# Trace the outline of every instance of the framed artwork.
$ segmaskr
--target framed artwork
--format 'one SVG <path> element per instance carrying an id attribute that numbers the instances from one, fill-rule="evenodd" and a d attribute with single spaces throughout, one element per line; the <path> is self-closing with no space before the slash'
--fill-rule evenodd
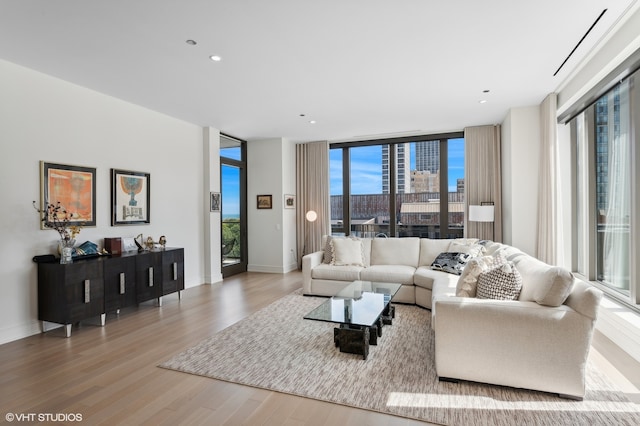
<path id="1" fill-rule="evenodd" d="M 294 209 L 295 207 L 295 195 L 287 194 L 285 194 L 284 197 L 284 208 L 289 209 Z"/>
<path id="2" fill-rule="evenodd" d="M 210 212 L 220 212 L 221 210 L 221 194 L 218 192 L 211 192 L 210 195 Z"/>
<path id="3" fill-rule="evenodd" d="M 150 223 L 150 173 L 111 169 L 111 226 L 120 225 L 145 224 Z"/>
<path id="4" fill-rule="evenodd" d="M 96 226 L 96 169 L 94 168 L 51 163 L 40 161 L 41 191 L 41 209 L 48 204 L 60 204 L 71 216 L 68 223 L 72 226 Z M 41 229 L 49 229 L 44 226 L 44 222 L 41 222 Z"/>
<path id="5" fill-rule="evenodd" d="M 257 195 L 257 208 L 260 209 L 272 209 L 272 195 Z"/>

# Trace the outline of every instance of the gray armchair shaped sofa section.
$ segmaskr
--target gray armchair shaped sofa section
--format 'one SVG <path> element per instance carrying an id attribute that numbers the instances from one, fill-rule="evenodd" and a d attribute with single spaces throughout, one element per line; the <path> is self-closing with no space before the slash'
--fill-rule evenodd
<path id="1" fill-rule="evenodd" d="M 432 318 L 431 324 L 435 334 L 435 361 L 437 373 L 441 380 L 466 380 L 555 393 L 567 398 L 582 399 L 585 393 L 585 373 L 588 354 L 602 294 L 600 290 L 574 278 L 569 271 L 542 262 L 514 247 L 494 242 L 482 242 L 482 251 L 478 253 L 478 239 L 381 238 L 366 239 L 328 237 L 324 250 L 303 256 L 303 294 L 310 295 L 332 296 L 352 281 L 358 280 L 401 283 L 402 287 L 392 301 L 399 303 L 415 304 L 431 310 Z M 464 285 L 472 274 L 472 263 L 482 263 L 482 259 L 507 261 L 521 275 L 521 288 L 517 300 L 502 300 L 479 298 Z M 477 257 L 468 263 L 461 276 L 433 269 L 432 265 L 440 253 L 465 252 Z"/>

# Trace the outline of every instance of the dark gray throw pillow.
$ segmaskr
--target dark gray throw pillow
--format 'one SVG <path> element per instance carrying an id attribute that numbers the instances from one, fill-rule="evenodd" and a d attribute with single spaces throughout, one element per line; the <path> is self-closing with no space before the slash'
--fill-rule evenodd
<path id="1" fill-rule="evenodd" d="M 457 252 L 443 252 L 438 255 L 430 267 L 434 270 L 441 271 L 457 275 L 461 275 L 462 272 L 471 256 L 470 254 Z"/>

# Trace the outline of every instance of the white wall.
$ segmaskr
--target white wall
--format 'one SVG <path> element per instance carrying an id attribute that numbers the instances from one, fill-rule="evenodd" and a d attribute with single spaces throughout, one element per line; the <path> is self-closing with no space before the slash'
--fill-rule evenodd
<path id="1" fill-rule="evenodd" d="M 537 227 L 533 224 L 537 223 L 539 145 L 540 145 L 540 121 L 539 106 L 528 107 L 512 108 L 509 112 L 502 126 L 502 159 L 503 173 L 502 177 L 503 191 L 503 214 L 505 218 L 503 225 L 504 243 L 512 245 L 531 255 L 536 255 Z"/>
<path id="2" fill-rule="evenodd" d="M 275 138 L 264 140 L 247 142 L 248 195 L 248 232 L 250 236 L 248 258 L 248 271 L 284 273 L 297 268 L 293 254 L 295 254 L 295 209 L 284 209 L 284 194 L 295 194 L 295 145 L 283 138 Z M 272 195 L 272 209 L 257 209 L 256 195 Z"/>
<path id="3" fill-rule="evenodd" d="M 95 167 L 97 184 L 96 191 L 97 227 L 83 229 L 78 238 L 80 242 L 93 241 L 101 245 L 104 237 L 145 235 L 157 239 L 161 234 L 167 237 L 169 246 L 185 247 L 185 283 L 188 288 L 203 283 L 204 269 L 202 251 L 204 242 L 203 157 L 203 133 L 202 128 L 28 69 L 0 60 L 0 236 L 0 344 L 40 332 L 37 316 L 37 267 L 31 260 L 34 255 L 53 253 L 58 237 L 53 230 L 40 230 L 38 213 L 33 210 L 31 201 L 40 199 L 39 161 Z M 149 172 L 151 188 L 150 225 L 111 227 L 110 222 L 110 168 Z"/>
<path id="4" fill-rule="evenodd" d="M 296 236 L 297 232 L 296 225 L 296 215 L 298 198 L 296 196 L 296 209 L 284 209 L 283 216 L 283 264 L 285 273 L 298 268 L 297 261 Z M 282 147 L 283 149 L 283 166 L 282 170 L 283 188 L 284 194 L 289 194 L 296 195 L 296 157 L 295 144 L 284 139 Z"/>

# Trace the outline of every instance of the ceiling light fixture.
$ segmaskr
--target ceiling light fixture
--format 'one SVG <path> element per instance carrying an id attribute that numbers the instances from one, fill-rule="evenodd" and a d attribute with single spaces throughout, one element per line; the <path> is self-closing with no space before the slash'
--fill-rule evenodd
<path id="1" fill-rule="evenodd" d="M 189 39 L 187 41 L 186 39 L 186 43 L 189 45 L 193 45 L 192 46 L 197 44 L 197 42 L 195 40 Z"/>
<path id="2" fill-rule="evenodd" d="M 310 124 L 316 124 L 316 121 L 314 120 L 309 121 Z"/>
<path id="3" fill-rule="evenodd" d="M 480 100 L 479 102 L 480 104 L 484 104 L 487 103 L 487 100 Z"/>
<path id="4" fill-rule="evenodd" d="M 212 55 L 209 57 L 212 61 L 217 62 L 221 61 L 223 59 L 220 56 L 216 55 Z"/>

